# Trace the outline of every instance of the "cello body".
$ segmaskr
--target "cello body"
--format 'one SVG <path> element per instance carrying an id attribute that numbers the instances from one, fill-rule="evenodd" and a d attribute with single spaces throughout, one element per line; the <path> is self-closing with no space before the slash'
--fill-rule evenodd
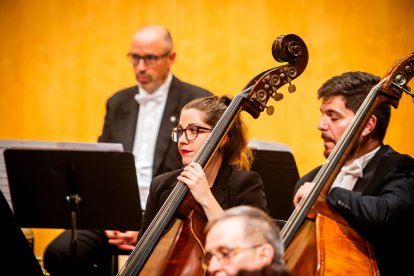
<path id="1" fill-rule="evenodd" d="M 327 203 L 327 197 L 330 188 L 341 168 L 347 159 L 352 149 L 355 145 L 370 117 L 380 105 L 386 103 L 396 108 L 403 92 L 413 96 L 409 91 L 407 84 L 414 75 L 414 52 L 398 61 L 386 74 L 380 82 L 372 88 L 351 122 L 313 181 L 315 185 L 308 195 L 303 198 L 281 231 L 283 242 L 286 249 L 284 256 L 286 267 L 298 275 L 380 275 L 371 244 L 349 225 L 347 221 Z"/>

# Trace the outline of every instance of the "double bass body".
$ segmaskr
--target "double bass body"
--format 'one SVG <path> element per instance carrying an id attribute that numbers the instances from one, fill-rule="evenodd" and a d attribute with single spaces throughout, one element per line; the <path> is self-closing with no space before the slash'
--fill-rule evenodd
<path id="1" fill-rule="evenodd" d="M 355 145 L 370 117 L 379 106 L 385 103 L 397 108 L 403 91 L 408 91 L 407 83 L 414 77 L 414 52 L 398 61 L 386 74 L 380 82 L 372 88 L 351 122 L 324 164 L 319 171 L 313 181 L 315 185 L 309 194 L 303 198 L 281 231 L 283 242 L 286 249 L 284 257 L 287 268 L 299 275 L 379 275 L 378 269 L 371 244 L 367 241 L 345 221 L 343 217 L 327 204 L 327 197 L 329 190 L 339 171 L 348 157 L 351 150 Z"/>
<path id="2" fill-rule="evenodd" d="M 204 230 L 207 220 L 202 209 L 189 194 L 181 205 L 179 211 L 179 216 L 183 219 L 175 219 L 171 226 L 167 230 L 155 248 L 145 265 L 141 270 L 140 275 L 202 275 L 206 274 L 201 265 L 200 260 L 204 253 L 203 246 L 205 241 Z"/>

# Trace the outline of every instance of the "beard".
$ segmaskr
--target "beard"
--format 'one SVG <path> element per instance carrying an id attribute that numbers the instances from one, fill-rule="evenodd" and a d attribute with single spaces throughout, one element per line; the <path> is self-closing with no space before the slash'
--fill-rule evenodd
<path id="1" fill-rule="evenodd" d="M 324 142 L 324 150 L 323 155 L 327 158 L 328 158 L 336 146 L 337 145 L 337 141 L 333 138 L 322 134 L 321 136 Z M 360 137 L 352 148 L 347 154 L 348 154 L 348 161 L 351 157 L 355 158 L 359 156 L 360 154 L 358 153 L 360 149 L 365 143 L 366 139 Z"/>
<path id="2" fill-rule="evenodd" d="M 325 158 L 328 158 L 331 153 L 333 149 L 336 145 L 336 143 L 335 139 L 324 134 L 322 134 L 321 137 L 323 139 L 324 145 L 324 150 L 323 155 L 324 153 Z"/>

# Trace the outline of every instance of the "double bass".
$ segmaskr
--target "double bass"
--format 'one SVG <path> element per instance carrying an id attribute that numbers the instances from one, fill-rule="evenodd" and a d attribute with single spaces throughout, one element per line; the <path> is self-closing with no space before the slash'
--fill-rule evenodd
<path id="1" fill-rule="evenodd" d="M 327 196 L 330 188 L 341 168 L 349 156 L 351 150 L 355 145 L 370 117 L 380 104 L 388 104 L 397 109 L 399 100 L 404 92 L 414 98 L 407 85 L 414 75 L 414 52 L 397 62 L 385 75 L 379 83 L 373 87 L 369 93 L 342 136 L 313 181 L 315 185 L 308 195 L 304 197 L 291 215 L 281 231 L 283 243 L 286 250 L 284 256 L 286 267 L 298 275 L 353 275 L 380 275 L 371 244 L 360 236 L 348 223 L 343 217 L 327 204 Z"/>
<path id="2" fill-rule="evenodd" d="M 145 232 L 141 234 L 136 246 L 117 275 L 196 275 L 206 274 L 201 265 L 201 258 L 204 253 L 204 229 L 206 218 L 202 209 L 193 199 L 187 186 L 179 180 Z M 203 145 L 193 161 L 199 164 L 205 170 L 223 138 L 227 132 L 236 116 L 243 110 L 248 112 L 255 120 L 266 108 L 268 114 L 273 114 L 273 107 L 266 105 L 270 97 L 278 101 L 283 98 L 283 94 L 277 91 L 282 85 L 289 84 L 289 92 L 294 92 L 295 87 L 290 83 L 303 72 L 308 62 L 308 52 L 305 44 L 300 37 L 293 34 L 278 36 L 272 45 L 272 55 L 278 62 L 287 62 L 287 64 L 264 71 L 253 78 L 239 94 L 235 96 Z"/>

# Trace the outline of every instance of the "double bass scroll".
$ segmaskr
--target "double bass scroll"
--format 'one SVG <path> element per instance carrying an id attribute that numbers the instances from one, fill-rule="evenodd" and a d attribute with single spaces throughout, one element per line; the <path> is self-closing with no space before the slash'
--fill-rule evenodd
<path id="1" fill-rule="evenodd" d="M 141 234 L 138 243 L 126 262 L 117 275 L 123 275 L 134 276 L 138 274 L 161 275 L 204 275 L 201 263 L 201 258 L 204 252 L 204 234 L 191 226 L 201 224 L 192 220 L 202 216 L 195 216 L 195 212 L 191 211 L 187 217 L 182 220 L 183 226 L 178 229 L 175 240 L 179 242 L 181 234 L 186 236 L 186 249 L 177 249 L 182 243 L 172 244 L 163 258 L 157 258 L 157 265 L 160 269 L 155 273 L 146 266 L 148 259 L 153 258 L 156 250 L 162 242 L 162 238 L 171 222 L 183 204 L 187 201 L 189 188 L 183 183 L 178 181 L 171 193 L 145 232 Z M 240 93 L 235 96 L 203 145 L 193 161 L 199 164 L 204 170 L 230 127 L 235 117 L 243 110 L 250 114 L 257 119 L 262 111 L 269 109 L 266 105 L 270 97 L 280 101 L 284 96 L 277 91 L 280 87 L 291 82 L 299 76 L 305 69 L 308 61 L 308 52 L 305 44 L 302 39 L 293 34 L 279 36 L 273 44 L 272 53 L 273 57 L 279 61 L 287 62 L 287 64 L 264 71 L 251 80 L 247 86 Z M 171 252 L 185 252 L 178 256 Z M 188 249 L 189 242 L 193 244 L 192 249 Z M 198 206 L 193 206 L 193 210 L 199 210 Z M 192 260 L 183 260 L 190 257 Z"/>

